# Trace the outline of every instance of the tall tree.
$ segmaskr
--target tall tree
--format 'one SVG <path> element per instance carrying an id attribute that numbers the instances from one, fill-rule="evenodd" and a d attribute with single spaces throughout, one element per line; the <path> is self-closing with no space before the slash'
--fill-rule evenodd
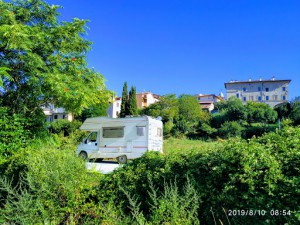
<path id="1" fill-rule="evenodd" d="M 224 107 L 224 108 L 222 109 L 226 111 L 225 116 L 226 114 L 226 120 L 231 121 L 243 121 L 245 120 L 247 115 L 246 112 L 245 107 L 240 99 L 237 98 L 233 96 L 234 97 L 230 97 L 226 102 L 227 103 L 223 103 Z"/>
<path id="2" fill-rule="evenodd" d="M 125 82 L 123 86 L 122 97 L 121 106 L 120 117 L 123 118 L 127 115 L 128 115 L 128 95 L 127 86 L 127 82 Z"/>
<path id="3" fill-rule="evenodd" d="M 0 94 L 3 98 L 2 105 L 6 106 L 10 109 L 11 113 L 21 113 L 29 116 L 40 110 L 41 105 L 52 103 L 67 110 L 77 113 L 88 106 L 108 101 L 110 97 L 110 93 L 106 90 L 103 76 L 87 66 L 86 56 L 91 47 L 91 42 L 85 39 L 86 29 L 86 20 L 81 20 L 76 18 L 71 22 L 59 22 L 58 19 L 59 14 L 57 10 L 60 6 L 49 5 L 44 0 L 17 0 L 7 3 L 0 0 Z"/>
<path id="4" fill-rule="evenodd" d="M 245 107 L 247 114 L 247 120 L 248 124 L 255 122 L 265 123 L 274 122 L 276 122 L 275 121 L 277 117 L 277 112 L 274 110 L 268 105 L 264 103 L 256 102 L 247 102 L 246 106 Z"/>
<path id="5" fill-rule="evenodd" d="M 128 107 L 128 115 L 138 115 L 137 104 L 136 94 L 136 90 L 132 85 L 130 92 L 129 91 Z"/>

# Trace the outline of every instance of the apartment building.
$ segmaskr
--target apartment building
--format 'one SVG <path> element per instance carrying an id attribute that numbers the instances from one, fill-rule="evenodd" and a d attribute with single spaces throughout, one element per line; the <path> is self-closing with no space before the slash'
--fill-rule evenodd
<path id="1" fill-rule="evenodd" d="M 248 81 L 232 81 L 225 83 L 226 93 L 227 99 L 234 96 L 242 100 L 243 104 L 246 104 L 248 101 L 263 102 L 271 106 L 272 108 L 278 104 L 288 101 L 289 97 L 289 92 L 288 87 L 291 80 L 288 79 L 284 80 L 278 80 L 273 77 L 268 80 L 258 79 L 260 80 L 253 80 L 249 79 Z"/>

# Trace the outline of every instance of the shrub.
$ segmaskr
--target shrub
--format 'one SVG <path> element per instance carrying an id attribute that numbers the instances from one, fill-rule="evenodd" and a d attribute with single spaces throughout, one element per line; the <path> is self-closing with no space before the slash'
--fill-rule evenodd
<path id="1" fill-rule="evenodd" d="M 29 131 L 24 128 L 26 121 L 22 116 L 17 114 L 9 115 L 8 110 L 6 107 L 0 107 L 0 158 L 6 156 L 10 156 L 15 151 L 19 150 L 20 148 L 25 146 L 29 137 Z"/>
<path id="2" fill-rule="evenodd" d="M 63 134 L 64 136 L 68 136 L 72 133 L 79 128 L 82 123 L 79 121 L 75 120 L 71 122 L 67 120 L 63 119 L 59 119 L 56 121 L 52 122 L 49 128 L 50 132 L 56 134 Z"/>
<path id="3" fill-rule="evenodd" d="M 153 181 L 158 193 L 164 193 L 164 184 L 176 180 L 178 187 L 183 187 L 186 182 L 187 174 L 193 181 L 193 185 L 198 195 L 199 206 L 198 217 L 202 224 L 214 224 L 213 218 L 226 224 L 228 219 L 231 224 L 255 224 L 259 225 L 268 224 L 298 224 L 300 219 L 300 207 L 298 203 L 300 199 L 299 191 L 300 181 L 300 149 L 299 145 L 300 133 L 300 128 L 288 128 L 279 133 L 270 133 L 258 138 L 254 138 L 249 141 L 238 139 L 225 141 L 222 145 L 218 145 L 213 149 L 207 150 L 194 148 L 190 150 L 184 149 L 164 156 L 153 152 L 149 153 L 114 172 L 111 176 L 107 176 L 105 182 L 101 182 L 94 196 L 103 199 L 112 199 L 122 210 L 125 215 L 131 212 L 128 208 L 130 203 L 127 197 L 118 187 L 125 187 L 129 194 L 133 195 L 140 203 L 139 207 L 143 215 L 151 215 L 151 207 L 152 203 L 150 195 L 151 191 L 149 179 Z M 245 210 L 255 209 L 260 210 L 266 210 L 266 216 L 241 216 L 228 218 L 228 209 Z M 291 216 L 270 216 L 271 209 L 280 209 L 291 210 Z"/>
<path id="4" fill-rule="evenodd" d="M 21 174 L 21 178 L 17 186 L 11 185 L 9 177 L 1 177 L 0 188 L 7 192 L 4 208 L 0 209 L 0 221 L 19 224 L 42 224 L 46 222 L 56 224 L 78 223 L 82 220 L 95 219 L 99 217 L 92 214 L 99 214 L 100 205 L 90 205 L 87 200 L 92 187 L 96 185 L 101 176 L 99 173 L 89 173 L 86 169 L 83 161 L 75 155 L 74 150 L 57 150 L 56 147 L 44 146 L 42 150 L 39 143 L 26 148 L 18 158 L 23 158 L 22 162 L 26 168 Z"/>
<path id="5" fill-rule="evenodd" d="M 236 137 L 240 137 L 244 128 L 237 122 L 236 121 L 232 121 L 228 122 L 226 121 L 225 123 L 221 125 L 221 127 L 218 132 L 221 137 L 225 138 Z"/>
<path id="6" fill-rule="evenodd" d="M 252 138 L 253 136 L 258 137 L 263 135 L 264 133 L 273 132 L 275 131 L 277 127 L 273 126 L 256 126 L 254 127 L 250 126 L 245 128 L 244 129 L 242 132 L 242 137 L 246 139 Z"/>

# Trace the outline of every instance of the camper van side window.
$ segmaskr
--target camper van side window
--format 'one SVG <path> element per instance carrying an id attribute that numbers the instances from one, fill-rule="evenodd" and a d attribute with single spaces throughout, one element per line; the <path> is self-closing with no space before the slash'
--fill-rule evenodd
<path id="1" fill-rule="evenodd" d="M 139 126 L 141 127 L 137 127 L 137 136 L 145 136 L 145 126 Z"/>
<path id="2" fill-rule="evenodd" d="M 120 138 L 124 136 L 124 127 L 104 127 L 103 130 L 103 138 Z"/>
<path id="3" fill-rule="evenodd" d="M 161 128 L 157 128 L 157 135 L 158 137 L 162 137 L 162 129 Z"/>

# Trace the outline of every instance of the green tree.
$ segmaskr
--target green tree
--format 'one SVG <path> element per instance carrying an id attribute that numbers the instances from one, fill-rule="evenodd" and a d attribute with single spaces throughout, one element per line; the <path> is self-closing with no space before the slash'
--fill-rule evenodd
<path id="1" fill-rule="evenodd" d="M 94 70 L 88 67 L 86 60 L 86 56 L 91 47 L 91 42 L 85 39 L 86 29 L 86 20 L 81 20 L 76 18 L 71 22 L 59 22 L 58 19 L 60 6 L 52 6 L 41 0 L 18 0 L 7 3 L 0 0 L 0 94 L 3 98 L 2 105 L 7 106 L 11 113 L 20 113 L 28 117 L 32 117 L 39 110 L 41 105 L 45 105 L 49 103 L 53 103 L 58 107 L 63 107 L 67 110 L 78 114 L 83 108 L 87 108 L 92 105 L 105 102 L 109 99 L 110 93 L 106 90 L 103 76 Z"/>
<path id="2" fill-rule="evenodd" d="M 105 102 L 101 104 L 98 104 L 91 106 L 90 107 L 83 110 L 80 115 L 78 115 L 74 117 L 82 122 L 86 121 L 84 120 L 91 117 L 107 116 L 107 111 L 109 107 L 109 103 L 107 102 Z"/>
<path id="3" fill-rule="evenodd" d="M 243 127 L 236 121 L 225 121 L 227 122 L 223 123 L 221 127 L 218 132 L 219 132 L 219 135 L 224 138 L 236 137 L 240 137 L 242 133 L 243 129 Z"/>
<path id="4" fill-rule="evenodd" d="M 176 128 L 177 128 L 179 132 L 184 133 L 195 132 L 195 128 L 199 125 L 199 121 L 205 122 L 208 120 L 207 113 L 203 112 L 200 105 L 198 101 L 194 96 L 190 95 L 182 94 L 184 95 L 179 96 L 178 102 L 179 110 L 179 119 L 176 123 L 175 129 Z"/>
<path id="5" fill-rule="evenodd" d="M 227 100 L 225 109 L 226 111 L 226 116 L 228 121 L 242 121 L 246 119 L 246 111 L 244 105 L 243 105 L 241 100 L 235 97 L 231 97 Z"/>
<path id="6" fill-rule="evenodd" d="M 249 124 L 258 122 L 259 123 L 264 123 L 275 122 L 275 121 L 277 117 L 277 112 L 274 110 L 268 105 L 264 103 L 254 102 L 247 102 L 246 106 L 245 107 L 247 114 L 247 121 Z"/>
<path id="7" fill-rule="evenodd" d="M 125 82 L 123 86 L 122 96 L 121 109 L 120 113 L 120 117 L 123 118 L 127 115 L 128 115 L 128 95 L 127 86 L 127 82 Z"/>
<path id="8" fill-rule="evenodd" d="M 128 115 L 138 115 L 137 103 L 136 96 L 136 90 L 132 85 L 130 92 L 129 91 L 128 107 Z"/>
<path id="9" fill-rule="evenodd" d="M 300 104 L 293 104 L 291 112 L 289 118 L 290 116 L 290 118 L 293 122 L 294 125 L 300 125 Z"/>

